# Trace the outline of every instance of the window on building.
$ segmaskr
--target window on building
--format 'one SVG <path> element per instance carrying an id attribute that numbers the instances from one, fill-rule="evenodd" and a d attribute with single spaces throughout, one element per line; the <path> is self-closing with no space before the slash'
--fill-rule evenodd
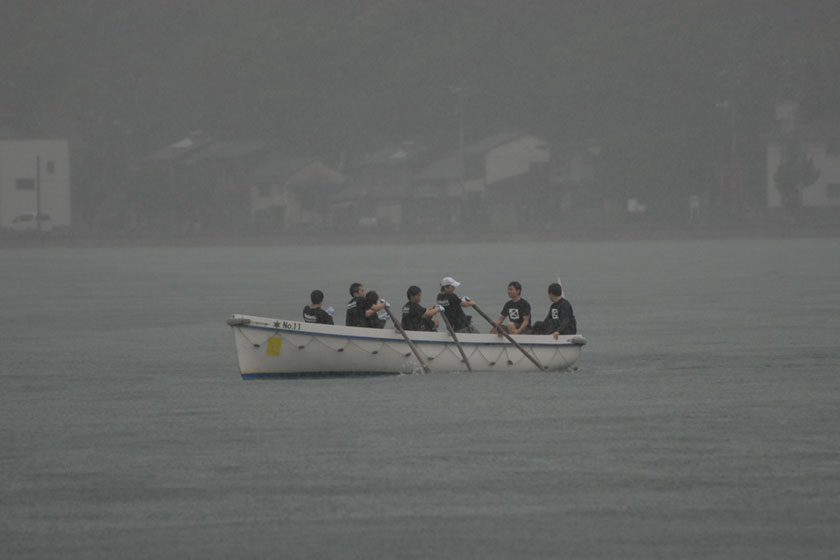
<path id="1" fill-rule="evenodd" d="M 830 183 L 826 185 L 826 192 L 827 198 L 835 200 L 840 199 L 840 183 Z"/>
<path id="2" fill-rule="evenodd" d="M 55 162 L 53 161 L 48 161 L 46 165 L 46 170 L 48 174 L 55 174 Z"/>
<path id="3" fill-rule="evenodd" d="M 35 180 L 32 178 L 17 178 L 15 184 L 17 190 L 35 190 Z"/>

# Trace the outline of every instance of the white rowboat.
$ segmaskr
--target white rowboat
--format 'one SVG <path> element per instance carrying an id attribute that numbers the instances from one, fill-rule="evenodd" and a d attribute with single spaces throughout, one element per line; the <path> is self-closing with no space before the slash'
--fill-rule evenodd
<path id="1" fill-rule="evenodd" d="M 402 335 L 392 328 L 374 329 L 319 324 L 235 314 L 226 320 L 233 330 L 241 376 L 245 379 L 357 375 L 381 375 L 422 372 L 421 365 Z M 499 371 L 520 372 L 539 371 L 533 362 L 518 348 L 505 339 L 493 334 L 458 333 L 458 338 L 473 371 Z M 570 368 L 577 362 L 586 339 L 580 335 L 565 335 L 556 340 L 550 335 L 513 335 L 514 340 L 550 371 L 562 371 Z M 447 332 L 405 331 L 434 373 L 469 371 L 454 341 Z"/>

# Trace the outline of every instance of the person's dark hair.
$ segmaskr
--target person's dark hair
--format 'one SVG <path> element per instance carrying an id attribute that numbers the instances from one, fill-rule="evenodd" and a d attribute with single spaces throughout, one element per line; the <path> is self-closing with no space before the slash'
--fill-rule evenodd
<path id="1" fill-rule="evenodd" d="M 379 297 L 376 291 L 370 291 L 366 293 L 365 298 L 366 302 L 372 305 L 377 303 L 379 299 Z"/>
<path id="2" fill-rule="evenodd" d="M 517 291 L 521 292 L 522 287 L 520 283 L 517 281 L 513 281 L 508 284 L 509 287 L 514 287 Z"/>
<path id="3" fill-rule="evenodd" d="M 421 293 L 421 289 L 417 286 L 413 285 L 408 288 L 406 293 L 407 297 L 409 300 L 415 296 Z"/>
<path id="4" fill-rule="evenodd" d="M 355 282 L 350 285 L 349 292 L 351 296 L 354 296 L 357 291 L 358 291 L 361 286 L 362 288 L 362 284 Z"/>
<path id="5" fill-rule="evenodd" d="M 323 292 L 320 290 L 313 290 L 310 295 L 310 297 L 312 304 L 319 304 L 323 302 L 324 296 Z"/>
<path id="6" fill-rule="evenodd" d="M 548 288 L 548 293 L 558 297 L 561 297 L 563 294 L 563 292 L 561 284 L 555 282 L 550 284 Z"/>

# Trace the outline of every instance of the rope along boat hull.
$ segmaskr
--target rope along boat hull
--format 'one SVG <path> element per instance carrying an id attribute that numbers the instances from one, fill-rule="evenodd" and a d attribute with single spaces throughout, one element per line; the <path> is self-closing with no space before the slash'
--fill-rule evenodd
<path id="1" fill-rule="evenodd" d="M 400 333 L 392 329 L 374 329 L 316 324 L 235 314 L 226 320 L 233 330 L 240 371 L 243 379 L 303 376 L 390 375 L 422 372 L 421 365 Z M 539 371 L 535 364 L 506 339 L 490 334 L 458 333 L 458 339 L 474 371 L 495 371 L 526 372 Z M 550 371 L 567 370 L 577 362 L 586 339 L 579 335 L 560 336 L 556 342 L 551 335 L 515 335 L 514 339 Z M 407 331 L 433 373 L 468 371 L 455 343 L 447 332 L 429 332 Z"/>

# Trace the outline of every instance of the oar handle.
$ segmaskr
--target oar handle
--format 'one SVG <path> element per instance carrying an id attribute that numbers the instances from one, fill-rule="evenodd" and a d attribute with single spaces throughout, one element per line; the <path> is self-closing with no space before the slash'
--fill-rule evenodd
<path id="1" fill-rule="evenodd" d="M 507 331 L 495 322 L 478 307 L 478 305 L 473 302 L 473 308 L 477 312 L 503 335 L 533 363 L 542 371 L 546 370 L 546 369 L 533 354 L 529 352 L 516 341 L 512 337 Z"/>
<path id="2" fill-rule="evenodd" d="M 397 331 L 401 334 L 420 363 L 425 373 L 432 373 L 428 365 L 422 356 L 419 350 L 407 334 L 391 310 L 389 305 L 386 301 L 385 305 L 385 309 L 392 321 Z"/>

